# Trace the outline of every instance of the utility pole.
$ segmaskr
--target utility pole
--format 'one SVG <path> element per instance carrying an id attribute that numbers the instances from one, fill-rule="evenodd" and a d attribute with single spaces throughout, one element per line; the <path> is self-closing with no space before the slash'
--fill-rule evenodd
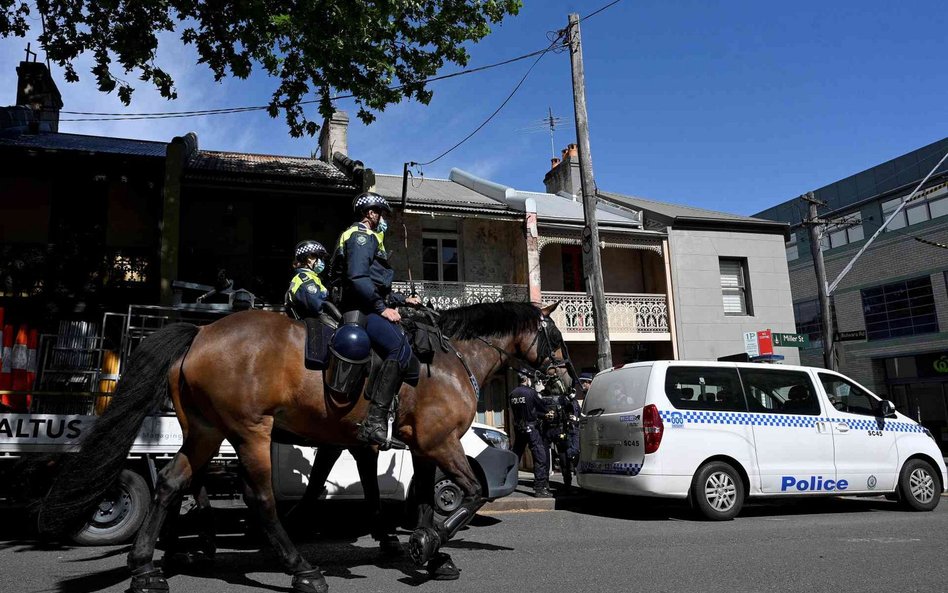
<path id="1" fill-rule="evenodd" d="M 570 13 L 567 31 L 568 42 L 570 52 L 576 128 L 585 224 L 582 234 L 582 243 L 584 270 L 587 290 L 591 298 L 593 309 L 593 318 L 598 354 L 597 360 L 599 371 L 612 368 L 611 344 L 609 339 L 608 320 L 603 283 L 599 233 L 596 213 L 597 199 L 591 159 L 585 91 L 584 71 L 580 30 L 580 16 L 576 13 Z"/>
<path id="2" fill-rule="evenodd" d="M 808 218 L 802 222 L 809 230 L 810 247 L 816 273 L 819 303 L 822 317 L 822 328 L 824 367 L 830 370 L 837 370 L 836 360 L 834 354 L 833 327 L 825 267 L 822 251 L 820 247 L 820 228 L 825 222 L 818 217 L 818 206 L 826 204 L 816 199 L 813 192 L 809 192 L 800 198 L 808 203 Z"/>

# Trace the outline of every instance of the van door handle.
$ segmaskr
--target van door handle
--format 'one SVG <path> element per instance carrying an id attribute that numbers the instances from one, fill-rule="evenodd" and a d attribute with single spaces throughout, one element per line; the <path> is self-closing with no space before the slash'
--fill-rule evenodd
<path id="1" fill-rule="evenodd" d="M 848 432 L 850 428 L 848 424 L 849 423 L 845 423 L 841 422 L 836 424 L 836 430 L 839 432 L 843 433 Z"/>

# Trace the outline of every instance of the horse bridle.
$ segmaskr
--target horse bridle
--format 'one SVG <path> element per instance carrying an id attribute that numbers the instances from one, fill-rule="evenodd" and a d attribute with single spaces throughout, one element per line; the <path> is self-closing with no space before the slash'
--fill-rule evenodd
<path id="1" fill-rule="evenodd" d="M 477 338 L 499 353 L 503 357 L 508 357 L 506 364 L 518 372 L 541 380 L 548 375 L 550 370 L 557 368 L 566 368 L 571 378 L 578 382 L 578 376 L 569 358 L 567 347 L 561 335 L 556 346 L 550 334 L 550 327 L 554 322 L 546 315 L 541 315 L 536 333 L 525 351 L 529 352 L 536 344 L 537 350 L 537 366 L 532 365 L 522 358 L 508 352 L 496 346 L 488 339 L 480 337 Z M 557 359 L 554 354 L 556 347 L 564 353 L 565 359 Z M 544 338 L 544 342 L 540 342 L 541 333 Z M 511 364 L 514 360 L 518 365 Z"/>

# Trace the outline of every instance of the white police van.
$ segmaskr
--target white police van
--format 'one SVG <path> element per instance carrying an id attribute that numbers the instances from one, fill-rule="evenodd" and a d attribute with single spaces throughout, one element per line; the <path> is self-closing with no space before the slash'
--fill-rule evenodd
<path id="1" fill-rule="evenodd" d="M 585 399 L 581 424 L 581 457 L 577 472 L 579 486 L 592 491 L 687 499 L 708 519 L 726 520 L 738 515 L 746 497 L 817 495 L 889 495 L 913 510 L 934 510 L 948 478 L 943 457 L 930 433 L 916 422 L 895 411 L 893 403 L 881 399 L 844 375 L 819 368 L 748 363 L 652 361 L 601 372 L 595 377 Z"/>

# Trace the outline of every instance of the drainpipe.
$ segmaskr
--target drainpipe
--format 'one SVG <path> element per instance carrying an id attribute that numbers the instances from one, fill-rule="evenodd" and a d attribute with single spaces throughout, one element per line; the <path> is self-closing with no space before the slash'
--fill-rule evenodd
<path id="1" fill-rule="evenodd" d="M 540 256 L 539 249 L 536 204 L 534 198 L 527 198 L 524 203 L 525 211 L 525 231 L 527 254 L 528 278 L 529 301 L 539 305 L 542 301 L 540 267 Z"/>

